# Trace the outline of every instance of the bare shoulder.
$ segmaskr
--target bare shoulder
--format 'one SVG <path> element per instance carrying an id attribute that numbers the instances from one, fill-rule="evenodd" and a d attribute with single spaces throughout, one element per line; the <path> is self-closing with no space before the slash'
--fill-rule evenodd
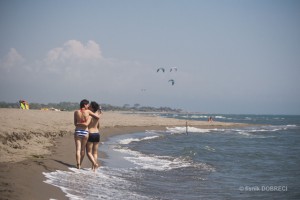
<path id="1" fill-rule="evenodd" d="M 93 113 L 89 110 L 85 110 L 85 113 L 89 113 L 87 114 Z"/>
<path id="2" fill-rule="evenodd" d="M 83 112 L 86 114 L 90 114 L 92 112 L 89 110 L 84 110 Z"/>

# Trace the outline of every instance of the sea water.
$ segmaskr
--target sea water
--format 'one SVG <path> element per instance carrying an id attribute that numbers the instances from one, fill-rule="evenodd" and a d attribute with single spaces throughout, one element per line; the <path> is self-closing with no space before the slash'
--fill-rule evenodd
<path id="1" fill-rule="evenodd" d="M 104 165 L 94 172 L 89 168 L 79 170 L 74 168 L 64 171 L 59 170 L 43 174 L 47 177 L 46 183 L 59 187 L 71 199 L 177 199 L 187 200 L 212 199 L 300 199 L 300 116 L 252 115 L 237 115 L 165 114 L 161 116 L 190 120 L 206 120 L 211 115 L 215 121 L 232 122 L 244 122 L 252 125 L 247 127 L 207 129 L 201 129 L 193 127 L 188 127 L 188 135 L 185 127 L 166 127 L 166 131 L 157 131 L 149 130 L 137 133 L 117 136 L 111 138 L 100 146 L 99 150 L 107 153 L 108 157 L 99 159 Z"/>

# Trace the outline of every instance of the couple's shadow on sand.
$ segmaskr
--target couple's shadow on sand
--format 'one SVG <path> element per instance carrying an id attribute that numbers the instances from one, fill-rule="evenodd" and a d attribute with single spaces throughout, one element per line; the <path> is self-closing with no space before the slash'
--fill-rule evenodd
<path id="1" fill-rule="evenodd" d="M 56 162 L 71 168 L 77 167 L 76 166 L 62 161 L 54 159 L 55 162 L 56 160 Z"/>

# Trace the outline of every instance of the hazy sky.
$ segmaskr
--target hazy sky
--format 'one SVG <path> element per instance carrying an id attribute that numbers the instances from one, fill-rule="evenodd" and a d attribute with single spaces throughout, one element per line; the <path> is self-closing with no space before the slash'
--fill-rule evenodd
<path id="1" fill-rule="evenodd" d="M 23 99 L 33 102 L 45 103 L 66 101 L 77 102 L 84 98 L 114 105 L 134 104 L 138 103 L 145 106 L 166 106 L 193 111 L 216 113 L 273 114 L 300 114 L 300 1 L 294 0 L 178 0 L 111 0 L 107 1 L 95 0 L 58 0 L 45 1 L 33 0 L 1 0 L 0 5 L 0 101 L 13 102 Z M 166 73 L 155 71 L 160 67 L 165 67 Z M 168 71 L 172 67 L 178 67 L 178 72 Z M 175 79 L 174 87 L 168 80 Z"/>

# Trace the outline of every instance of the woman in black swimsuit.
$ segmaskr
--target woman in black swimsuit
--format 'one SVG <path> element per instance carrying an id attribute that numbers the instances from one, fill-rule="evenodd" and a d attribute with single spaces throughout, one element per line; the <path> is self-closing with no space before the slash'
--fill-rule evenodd
<path id="1" fill-rule="evenodd" d="M 100 140 L 100 135 L 99 131 L 100 125 L 99 118 L 98 118 L 92 117 L 91 121 L 88 126 L 89 134 L 89 136 L 88 141 L 86 146 L 87 152 L 88 157 L 92 163 L 93 164 L 92 168 L 95 172 L 95 170 L 98 166 L 98 148 Z M 94 114 L 99 116 L 100 118 L 101 112 L 101 110 L 98 104 L 98 103 L 92 101 L 89 108 Z"/>

